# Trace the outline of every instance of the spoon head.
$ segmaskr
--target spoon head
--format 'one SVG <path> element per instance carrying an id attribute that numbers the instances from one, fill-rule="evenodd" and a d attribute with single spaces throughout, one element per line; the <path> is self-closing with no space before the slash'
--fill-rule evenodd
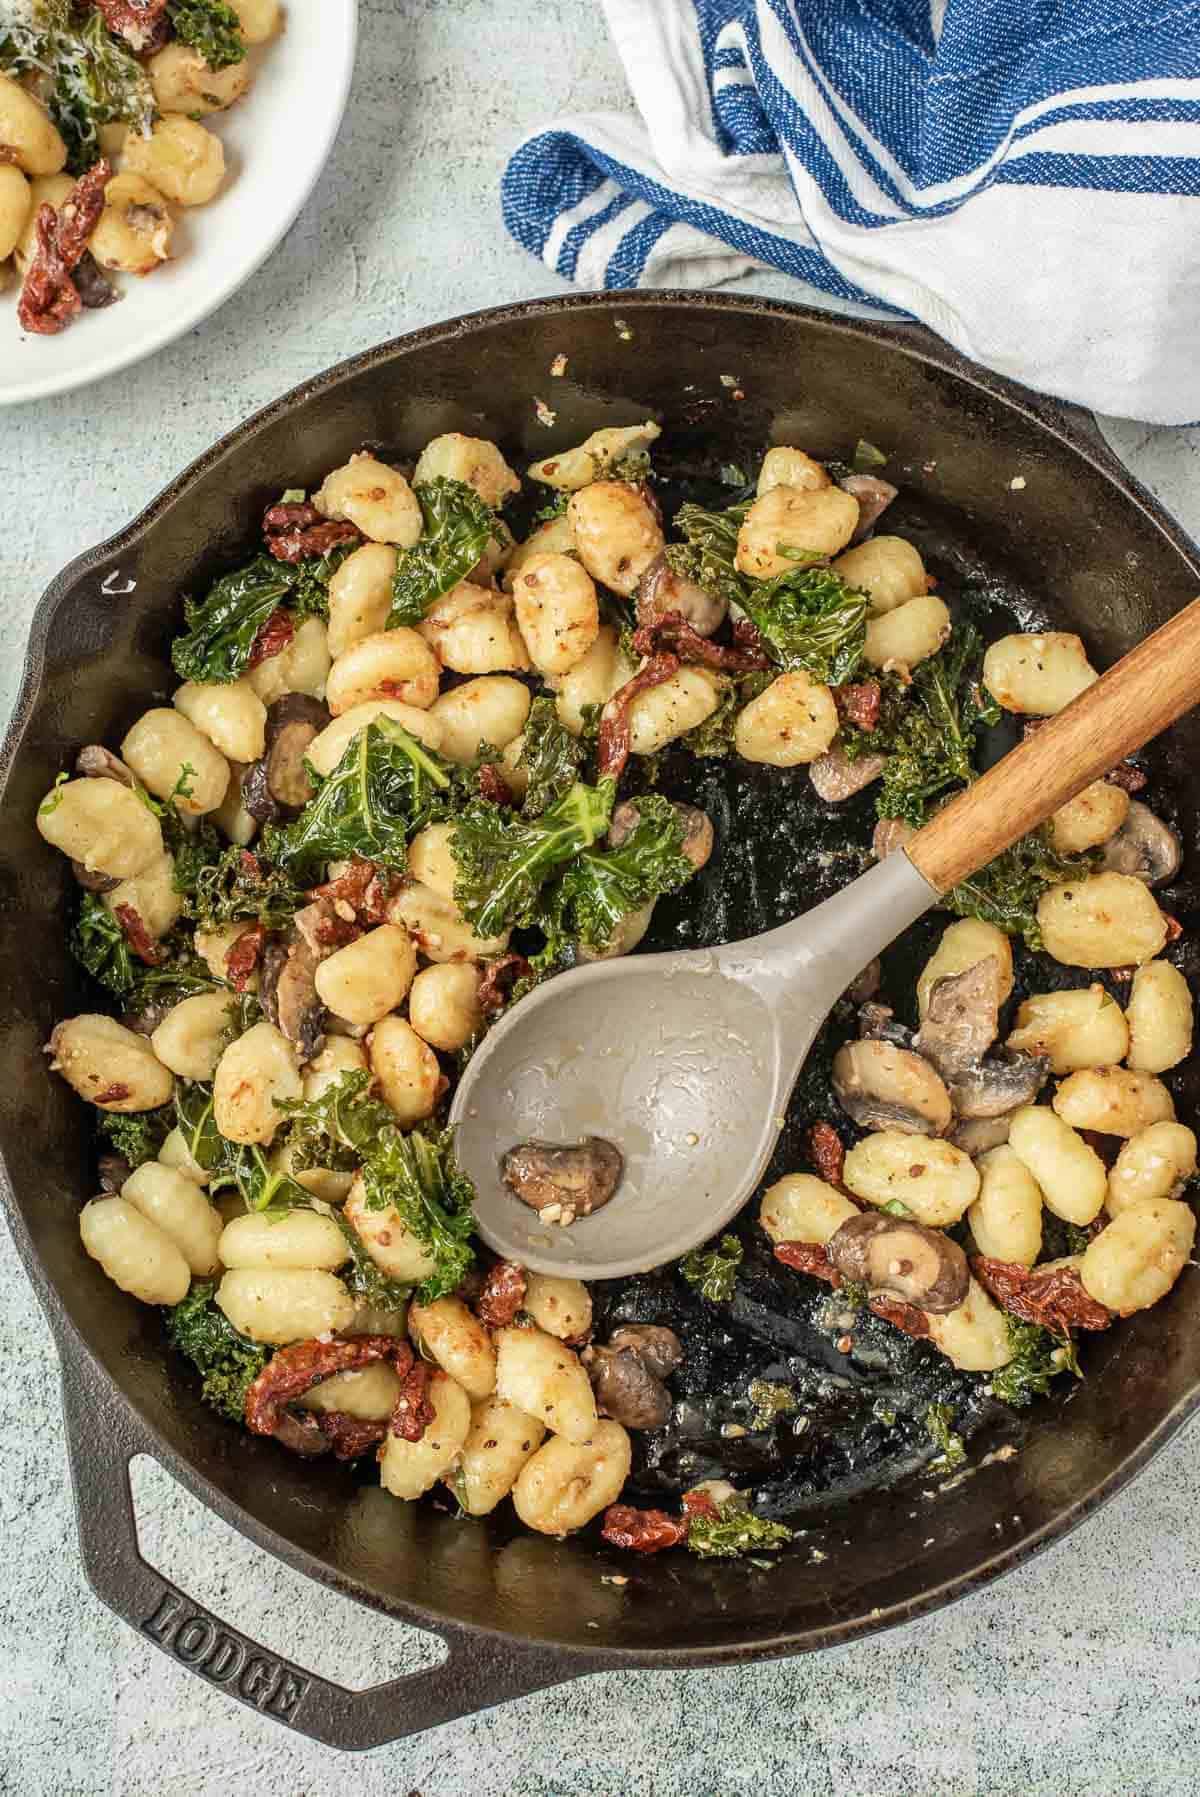
<path id="1" fill-rule="evenodd" d="M 781 1126 L 781 1052 L 775 1017 L 767 998 L 730 972 L 717 954 L 692 952 L 602 962 L 559 976 L 529 995 L 490 1031 L 461 1078 L 451 1112 L 459 1163 L 477 1186 L 477 1231 L 496 1252 L 540 1272 L 591 1279 L 628 1275 L 672 1260 L 708 1238 L 735 1215 L 762 1174 Z M 587 1136 L 601 1136 L 620 1148 L 625 1164 L 621 1184 L 607 1205 L 567 1226 L 544 1221 L 502 1182 L 500 1163 L 506 1150 L 534 1138 L 565 1146 Z"/>

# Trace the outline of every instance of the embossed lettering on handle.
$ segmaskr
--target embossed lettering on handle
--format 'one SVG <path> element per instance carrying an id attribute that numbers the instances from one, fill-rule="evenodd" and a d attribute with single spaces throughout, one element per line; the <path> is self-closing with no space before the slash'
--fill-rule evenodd
<path id="1" fill-rule="evenodd" d="M 141 1620 L 139 1628 L 184 1665 L 216 1685 L 232 1691 L 265 1712 L 286 1722 L 294 1720 L 312 1681 L 283 1660 L 273 1658 L 201 1607 L 182 1600 L 178 1593 L 165 1586 L 153 1611 Z"/>

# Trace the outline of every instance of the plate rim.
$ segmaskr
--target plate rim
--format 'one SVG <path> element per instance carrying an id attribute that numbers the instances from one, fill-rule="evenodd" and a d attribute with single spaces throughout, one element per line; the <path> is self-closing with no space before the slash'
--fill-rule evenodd
<path id="1" fill-rule="evenodd" d="M 9 388 L 0 387 L 0 408 L 8 408 L 76 392 L 151 357 L 210 317 L 261 269 L 306 206 L 326 166 L 343 125 L 356 63 L 359 23 L 359 0 L 347 0 L 344 31 L 337 32 L 343 51 L 340 67 L 335 69 L 335 95 L 326 136 L 308 176 L 259 241 L 248 262 L 235 273 L 222 278 L 192 306 L 168 317 L 158 331 L 150 331 L 102 358 L 94 367 L 43 376 Z"/>

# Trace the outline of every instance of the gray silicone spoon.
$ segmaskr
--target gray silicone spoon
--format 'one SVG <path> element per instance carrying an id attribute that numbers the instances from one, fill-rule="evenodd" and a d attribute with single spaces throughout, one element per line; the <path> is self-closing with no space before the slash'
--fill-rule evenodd
<path id="1" fill-rule="evenodd" d="M 1144 642 L 941 811 L 909 842 L 813 911 L 764 935 L 715 949 L 637 956 L 580 967 L 537 988 L 490 1030 L 463 1074 L 450 1112 L 460 1164 L 477 1184 L 477 1230 L 497 1252 L 538 1271 L 595 1280 L 652 1269 L 711 1237 L 734 1216 L 763 1176 L 804 1058 L 832 1005 L 867 963 L 962 879 L 989 861 L 1200 700 L 1200 598 Z M 588 1134 L 606 1138 L 620 1148 L 626 1164 L 618 1192 L 602 1209 L 565 1227 L 542 1222 L 500 1179 L 500 1159 L 511 1146 L 535 1138 L 566 1145 Z"/>

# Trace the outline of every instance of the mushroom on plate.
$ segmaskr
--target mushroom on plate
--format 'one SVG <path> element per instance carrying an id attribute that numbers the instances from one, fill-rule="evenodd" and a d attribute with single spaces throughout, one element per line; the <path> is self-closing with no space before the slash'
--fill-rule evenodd
<path id="1" fill-rule="evenodd" d="M 624 1325 L 614 1331 L 608 1343 L 587 1348 L 582 1357 L 591 1379 L 600 1411 L 630 1429 L 651 1429 L 664 1425 L 672 1411 L 672 1398 L 663 1380 L 682 1362 L 683 1348 L 676 1333 L 663 1325 Z"/>
<path id="2" fill-rule="evenodd" d="M 242 801 L 246 810 L 259 822 L 295 819 L 314 793 L 304 761 L 313 740 L 330 722 L 330 713 L 320 701 L 306 694 L 288 693 L 275 700 L 266 711 L 266 750 L 261 760 L 249 766 L 242 780 Z"/>
<path id="3" fill-rule="evenodd" d="M 998 1035 L 998 1016 L 1003 994 L 1002 971 L 995 956 L 987 956 L 963 971 L 935 981 L 925 1016 L 913 1046 L 933 1063 L 946 1082 L 955 1113 L 960 1120 L 999 1117 L 1035 1100 L 1048 1076 L 1049 1063 L 1044 1058 L 1009 1052 L 990 1057 L 987 1052 Z"/>

